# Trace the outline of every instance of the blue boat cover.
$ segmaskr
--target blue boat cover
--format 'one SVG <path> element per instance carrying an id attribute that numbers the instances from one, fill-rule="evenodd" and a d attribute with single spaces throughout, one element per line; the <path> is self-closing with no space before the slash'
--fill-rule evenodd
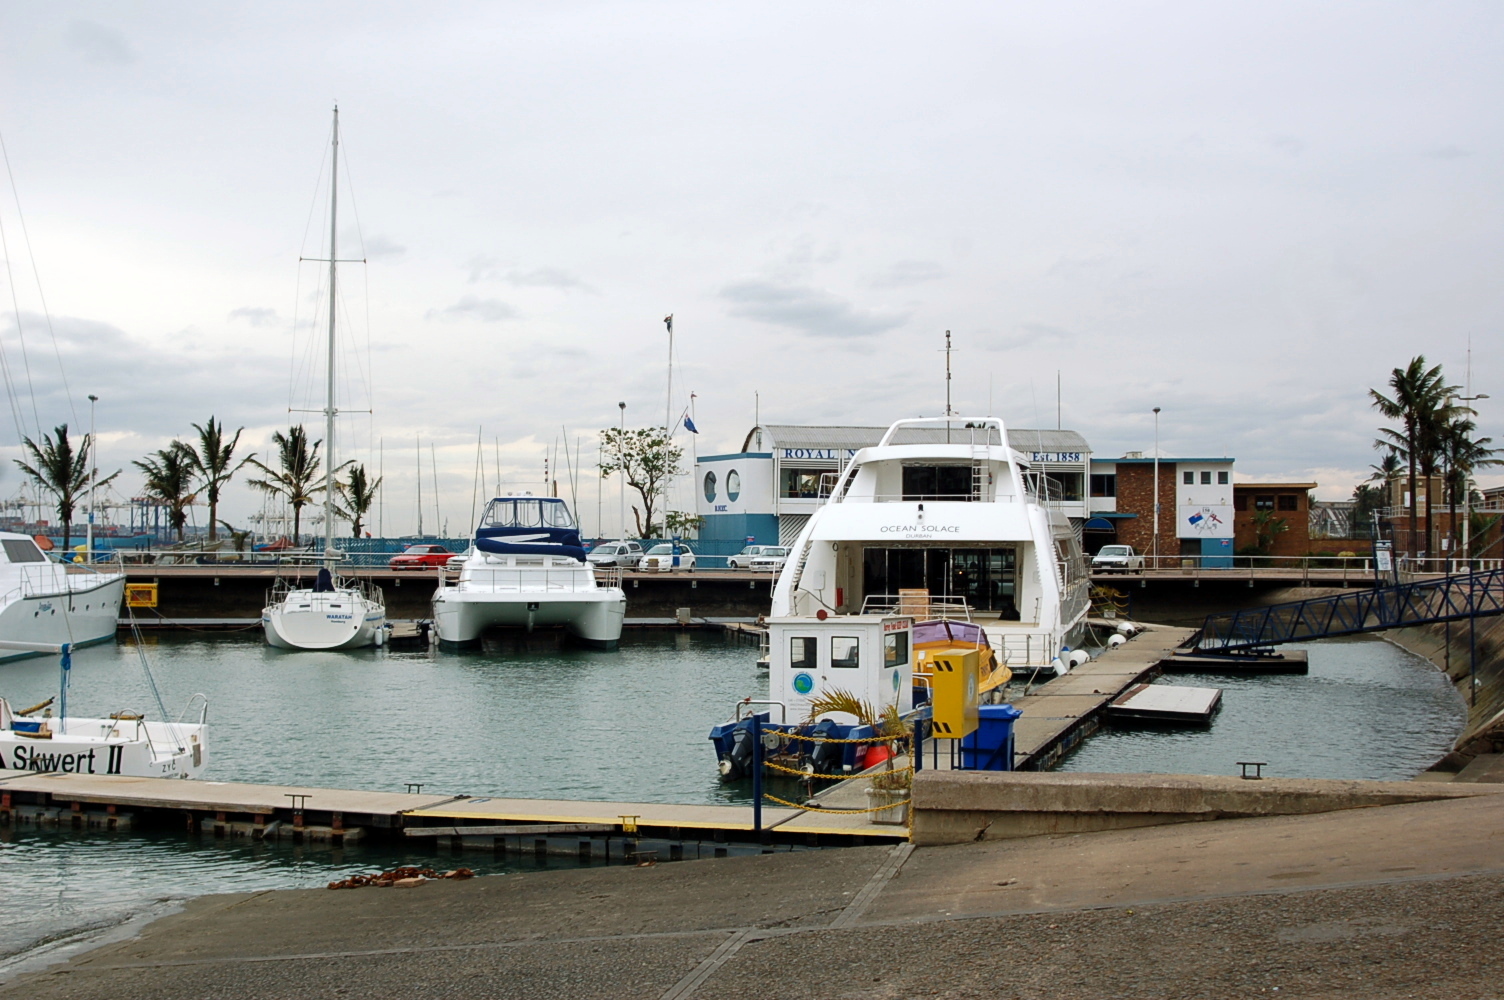
<path id="1" fill-rule="evenodd" d="M 585 561 L 586 553 L 577 528 L 525 527 L 481 527 L 476 530 L 475 547 L 482 552 L 509 555 L 553 555 Z"/>

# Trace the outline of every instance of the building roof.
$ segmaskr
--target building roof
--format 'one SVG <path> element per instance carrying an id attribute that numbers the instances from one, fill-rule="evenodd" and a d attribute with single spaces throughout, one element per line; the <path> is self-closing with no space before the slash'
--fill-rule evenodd
<path id="1" fill-rule="evenodd" d="M 1161 456 L 1158 460 L 1161 465 L 1184 464 L 1211 464 L 1234 463 L 1234 459 L 1230 457 L 1209 458 L 1205 457 L 1183 457 Z M 1152 456 L 1137 458 L 1112 458 L 1092 457 L 1092 464 L 1152 464 L 1156 461 Z"/>
<path id="2" fill-rule="evenodd" d="M 817 426 L 785 425 L 762 425 L 751 430 L 742 444 L 743 451 L 751 451 L 758 429 L 763 432 L 762 448 L 856 449 L 876 446 L 889 428 L 843 425 Z M 1090 446 L 1082 435 L 1073 430 L 1008 428 L 1009 445 L 1020 452 L 1089 452 Z M 894 439 L 896 444 L 941 443 L 946 441 L 946 430 L 942 428 L 902 428 Z M 952 442 L 963 443 L 969 441 L 968 432 L 959 424 L 950 431 Z"/>
<path id="3" fill-rule="evenodd" d="M 1317 488 L 1319 484 L 1315 482 L 1290 482 L 1280 483 L 1245 482 L 1233 484 L 1235 490 L 1312 490 Z"/>

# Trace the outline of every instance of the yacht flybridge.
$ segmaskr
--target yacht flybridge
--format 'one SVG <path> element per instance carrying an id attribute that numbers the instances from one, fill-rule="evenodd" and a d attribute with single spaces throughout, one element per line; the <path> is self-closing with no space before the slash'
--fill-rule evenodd
<path id="1" fill-rule="evenodd" d="M 442 582 L 433 599 L 433 615 L 441 645 L 466 645 L 478 641 L 483 631 L 491 627 L 515 627 L 530 632 L 539 627 L 562 626 L 575 638 L 592 647 L 615 648 L 620 638 L 627 604 L 618 569 L 596 567 L 587 562 L 576 523 L 564 499 L 523 495 L 493 498 L 487 505 L 476 530 L 471 552 L 464 558 L 457 582 Z"/>
<path id="2" fill-rule="evenodd" d="M 319 569 L 313 587 L 279 581 L 270 593 L 261 618 L 268 643 L 275 647 L 304 650 L 338 650 L 380 645 L 385 635 L 386 621 L 384 599 L 378 587 L 340 580 L 333 569 L 338 558 L 333 541 L 335 476 L 338 466 L 335 459 L 336 373 L 337 186 L 339 133 L 337 107 L 334 112 L 330 198 L 329 286 L 325 421 L 325 474 L 324 493 L 325 567 Z"/>
<path id="3" fill-rule="evenodd" d="M 891 426 L 877 446 L 858 450 L 796 541 L 773 593 L 772 618 L 825 615 L 900 614 L 916 618 L 962 618 L 981 625 L 1003 664 L 1013 671 L 1064 667 L 1084 632 L 1090 581 L 1078 537 L 1065 514 L 1049 505 L 1044 477 L 1007 444 L 1007 430 L 1000 418 L 943 418 L 901 420 Z"/>

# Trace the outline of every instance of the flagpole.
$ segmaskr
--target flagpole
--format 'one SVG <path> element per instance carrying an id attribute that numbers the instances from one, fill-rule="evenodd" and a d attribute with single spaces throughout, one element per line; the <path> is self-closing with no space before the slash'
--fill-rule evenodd
<path id="1" fill-rule="evenodd" d="M 671 434 L 671 425 L 672 375 L 673 353 L 673 314 L 669 314 L 664 320 L 668 334 L 668 354 L 667 387 L 664 430 L 666 434 Z"/>

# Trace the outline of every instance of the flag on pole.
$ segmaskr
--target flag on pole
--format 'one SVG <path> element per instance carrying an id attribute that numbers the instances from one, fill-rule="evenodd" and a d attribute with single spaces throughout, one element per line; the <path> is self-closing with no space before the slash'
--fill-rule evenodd
<path id="1" fill-rule="evenodd" d="M 686 415 L 683 420 L 683 424 L 686 430 L 692 433 L 698 434 L 697 428 L 690 417 Z"/>
<path id="2" fill-rule="evenodd" d="M 664 321 L 666 325 L 668 333 L 672 334 L 673 330 L 673 314 L 670 314 L 665 317 Z"/>

